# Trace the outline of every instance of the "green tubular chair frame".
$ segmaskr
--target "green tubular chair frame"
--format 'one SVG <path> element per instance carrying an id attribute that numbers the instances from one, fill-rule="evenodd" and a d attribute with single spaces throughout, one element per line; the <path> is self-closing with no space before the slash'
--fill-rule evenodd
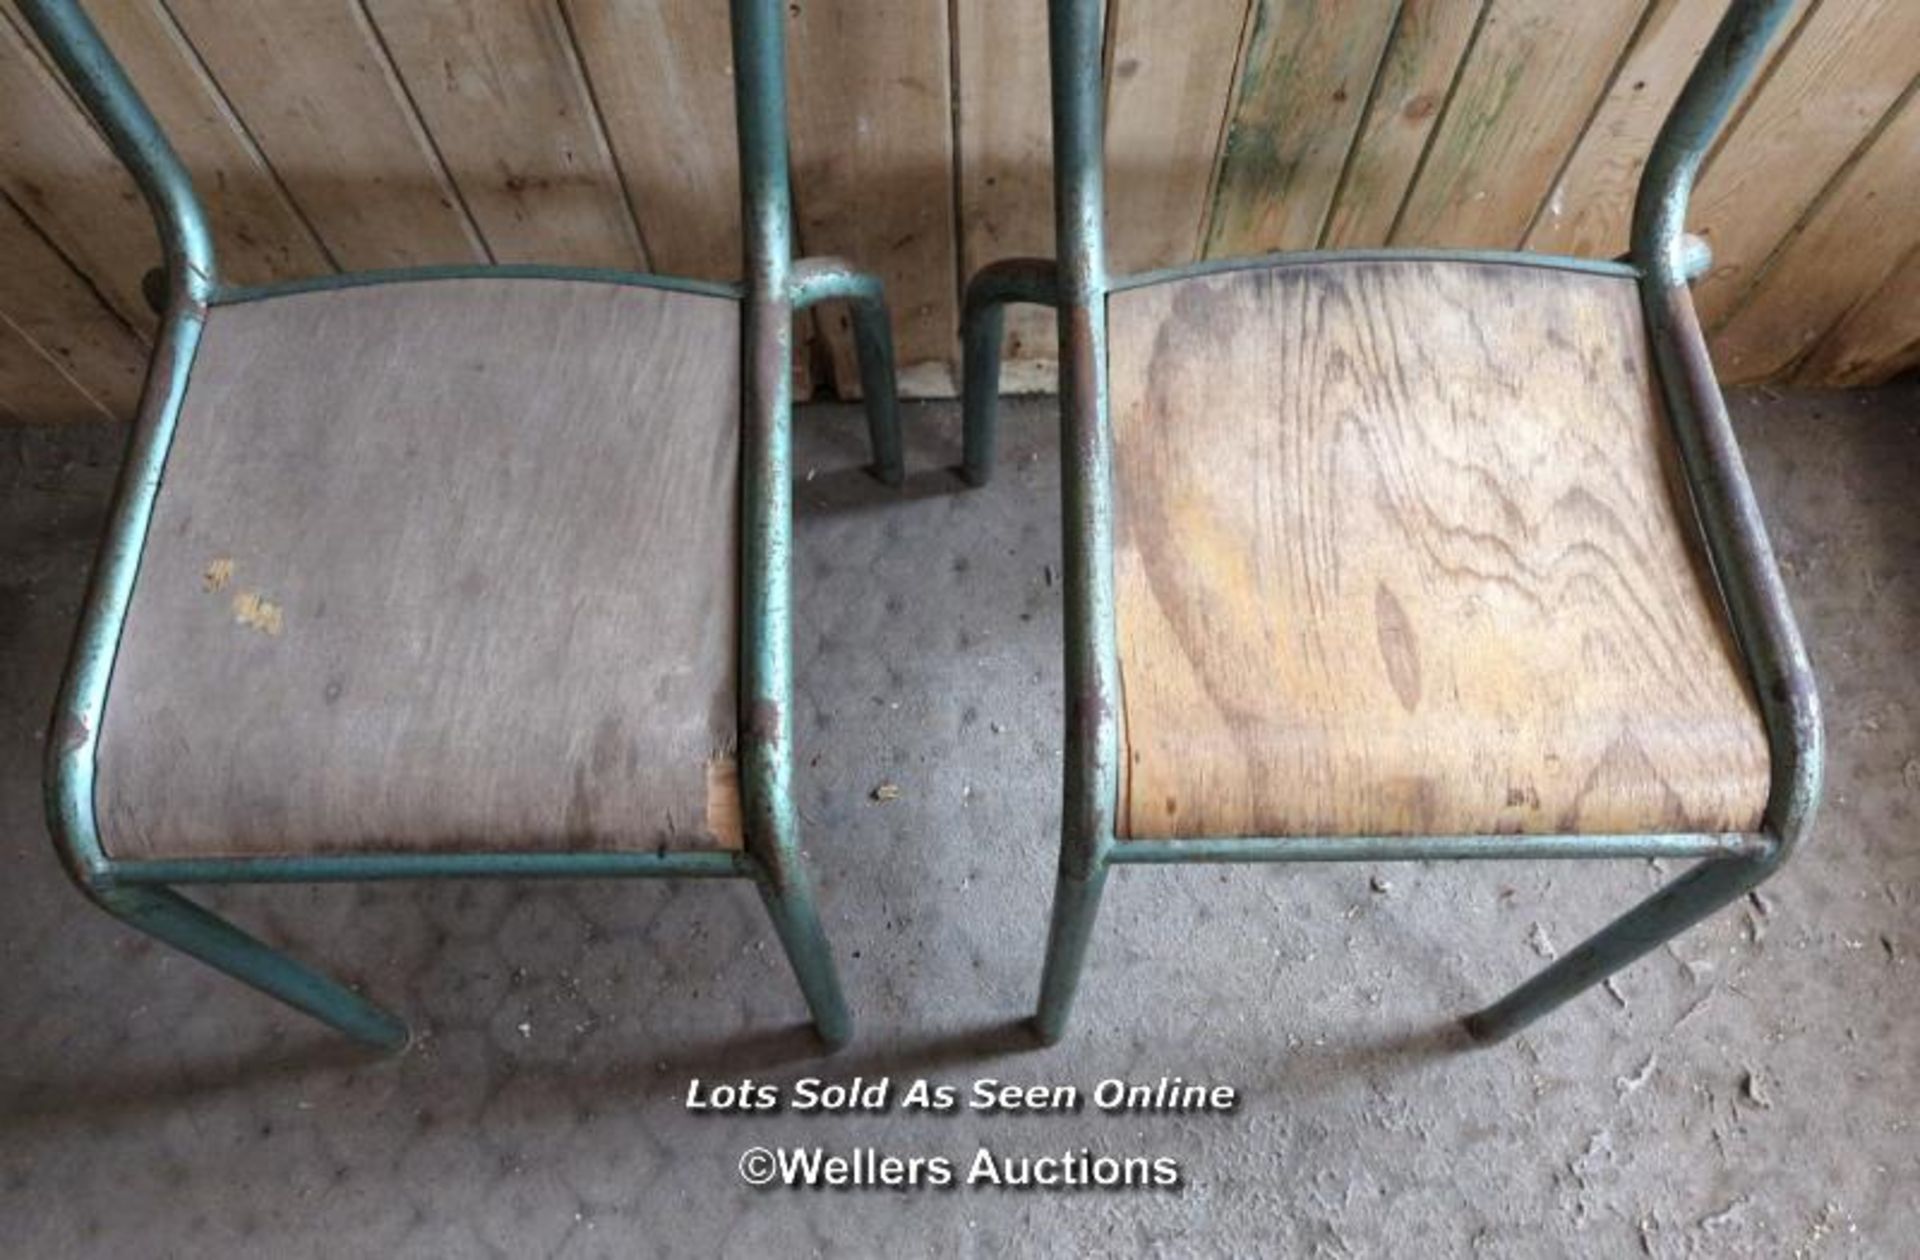
<path id="1" fill-rule="evenodd" d="M 350 990 L 257 940 L 171 890 L 180 884 L 486 877 L 686 877 L 751 879 L 762 896 L 825 1044 L 837 1048 L 851 1036 L 851 1022 L 801 855 L 792 789 L 792 666 L 790 642 L 792 323 L 795 312 L 832 299 L 851 304 L 877 476 L 897 486 L 903 473 L 889 324 L 879 282 L 834 259 L 794 260 L 785 91 L 785 14 L 779 0 L 732 0 L 732 32 L 743 208 L 745 281 L 737 286 L 606 270 L 536 266 L 434 267 L 341 275 L 252 288 L 226 287 L 218 278 L 209 226 L 186 169 L 76 0 L 20 0 L 25 15 L 142 190 L 157 223 L 164 251 L 162 322 L 53 722 L 46 779 L 50 830 L 72 877 L 92 900 L 125 921 L 368 1044 L 395 1049 L 408 1041 L 407 1025 Z M 601 282 L 731 297 L 744 305 L 742 416 L 740 694 L 739 731 L 745 841 L 741 851 L 382 854 L 120 861 L 104 851 L 95 823 L 95 741 L 153 509 L 208 307 L 306 290 L 474 276 Z"/>
<path id="2" fill-rule="evenodd" d="M 1704 859 L 1495 1004 L 1467 1018 L 1467 1030 L 1480 1042 L 1505 1037 L 1754 888 L 1777 870 L 1810 829 L 1822 786 L 1823 736 L 1815 683 L 1707 353 L 1687 286 L 1710 262 L 1702 242 L 1683 233 L 1690 190 L 1705 152 L 1789 9 L 1792 0 L 1734 0 L 1659 134 L 1636 195 L 1629 256 L 1614 263 L 1534 254 L 1423 250 L 1376 251 L 1371 257 L 1516 263 L 1631 277 L 1639 288 L 1657 373 L 1703 540 L 1762 713 L 1772 762 L 1763 827 L 1757 834 L 1330 836 L 1116 841 L 1118 673 L 1113 562 L 1112 456 L 1107 393 L 1106 297 L 1109 293 L 1213 271 L 1368 254 L 1287 254 L 1206 262 L 1149 274 L 1109 277 L 1103 241 L 1102 21 L 1100 0 L 1049 0 L 1057 260 L 1011 259 L 985 267 L 968 285 L 964 311 L 965 476 L 977 486 L 989 478 L 993 461 L 1003 308 L 1013 301 L 1051 306 L 1059 313 L 1059 338 L 1067 689 L 1063 826 L 1058 878 L 1035 1026 L 1044 1040 L 1057 1040 L 1067 1022 L 1109 868 L 1119 864 L 1528 858 L 1664 857 Z"/>

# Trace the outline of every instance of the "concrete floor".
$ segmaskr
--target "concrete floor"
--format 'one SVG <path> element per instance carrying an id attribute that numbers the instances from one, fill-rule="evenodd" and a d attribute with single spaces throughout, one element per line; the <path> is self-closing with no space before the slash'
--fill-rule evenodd
<path id="1" fill-rule="evenodd" d="M 0 431 L 0 1080 L 0 1247 L 11 1256 L 992 1254 L 1011 1253 L 1910 1255 L 1920 1226 L 1919 844 L 1920 678 L 1909 664 L 1920 637 L 1920 389 L 1864 395 L 1742 395 L 1738 424 L 1824 684 L 1833 759 L 1817 843 L 1769 887 L 1506 1045 L 1463 1052 L 1449 1019 L 1498 993 L 1671 873 L 1648 863 L 1141 869 L 1115 875 L 1071 1037 L 1043 1053 L 1017 1027 L 1035 992 L 1054 859 L 1061 690 L 1055 441 L 1046 405 L 1011 406 L 1003 474 L 989 490 L 957 494 L 945 473 L 924 472 L 892 503 L 857 474 L 859 420 L 842 407 L 803 414 L 796 578 L 801 810 L 860 1034 L 836 1059 L 815 1059 L 797 995 L 750 888 L 732 884 L 464 884 L 226 890 L 209 899 L 267 936 L 324 960 L 415 1020 L 425 1036 L 406 1056 L 382 1060 L 108 920 L 67 886 L 45 837 L 38 789 L 43 732 L 118 450 L 107 431 Z M 1244 1102 L 1229 1116 L 691 1114 L 689 1080 L 791 1083 L 812 1074 L 967 1084 L 979 1078 L 1080 1085 L 1171 1076 L 1237 1086 Z M 1180 1191 L 753 1191 L 735 1173 L 742 1151 L 761 1144 L 951 1157 L 1097 1152 L 1177 1158 Z M 912 407 L 914 466 L 931 470 L 954 457 L 952 407 Z"/>

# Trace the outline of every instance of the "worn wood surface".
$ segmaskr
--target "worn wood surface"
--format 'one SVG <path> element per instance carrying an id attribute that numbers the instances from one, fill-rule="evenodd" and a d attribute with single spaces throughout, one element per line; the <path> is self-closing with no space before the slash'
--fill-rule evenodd
<path id="1" fill-rule="evenodd" d="M 1757 825 L 1767 792 L 1767 743 L 1705 565 L 1693 547 L 1632 281 L 1493 264 L 1343 263 L 1223 274 L 1125 292 L 1110 299 L 1112 410 L 1115 424 L 1117 609 L 1125 728 L 1122 830 L 1133 837 L 1747 829 Z"/>
<path id="2" fill-rule="evenodd" d="M 1703 169 L 1695 192 L 1693 220 L 1714 247 L 1714 268 L 1695 285 L 1695 301 L 1705 328 L 1714 333 L 1744 300 L 1774 250 L 1819 201 L 1859 147 L 1877 131 L 1920 70 L 1920 5 L 1908 0 L 1829 1 L 1813 8 L 1793 37 L 1791 45 Z"/>
<path id="3" fill-rule="evenodd" d="M 1461 61 L 1485 12 L 1488 0 L 1403 0 L 1395 29 L 1327 225 L 1323 244 L 1329 248 L 1384 247 L 1457 77 Z"/>
<path id="4" fill-rule="evenodd" d="M 1445 244 L 1502 249 L 1517 248 L 1610 79 L 1617 59 L 1628 47 L 1647 0 L 1592 0 L 1569 6 L 1558 0 L 1493 0 L 1467 57 L 1391 240 L 1394 245 Z"/>
<path id="5" fill-rule="evenodd" d="M 183 161 L 197 174 L 208 195 L 206 207 L 223 269 L 234 282 L 248 284 L 322 273 L 332 268 L 328 255 L 204 67 L 161 0 L 121 0 L 94 7 L 97 25 L 117 57 L 140 84 L 143 96 Z"/>
<path id="6" fill-rule="evenodd" d="M 1683 87 L 1685 79 L 1728 7 L 1727 0 L 1654 0 L 1642 31 L 1526 235 L 1526 249 L 1590 256 L 1617 255 L 1627 250 L 1633 194 L 1659 128 Z"/>
<path id="7" fill-rule="evenodd" d="M 739 216 L 725 6 L 710 0 L 458 0 L 84 0 L 196 174 L 229 278 L 246 281 L 328 270 L 494 260 L 609 263 L 703 277 L 737 276 Z M 1634 183 L 1660 119 L 1725 0 L 1362 0 L 1326 7 L 1265 0 L 1111 0 L 1105 51 L 1110 265 L 1119 274 L 1248 250 L 1419 245 L 1531 248 L 1607 257 L 1622 250 Z M 788 6 L 797 246 L 845 256 L 887 280 L 906 393 L 938 396 L 954 389 L 959 298 L 967 275 L 993 258 L 1052 248 L 1044 4 L 1005 0 L 822 1 Z M 1888 282 L 1920 242 L 1920 215 L 1889 212 L 1858 232 L 1860 188 L 1897 185 L 1903 154 L 1884 139 L 1920 71 L 1920 5 L 1904 0 L 1799 0 L 1700 180 L 1689 225 L 1713 242 L 1717 263 L 1698 295 L 1715 353 L 1741 379 L 1880 380 L 1904 363 L 1909 323 Z M 138 288 L 158 249 L 131 183 L 36 53 L 12 0 L 0 1 L 0 188 L 34 231 L 0 240 L 0 269 L 25 270 L 8 241 L 41 241 L 68 275 L 63 291 L 91 291 L 135 339 L 114 338 L 81 301 L 33 312 L 0 292 L 0 313 L 92 397 L 111 392 L 75 370 L 73 346 L 120 344 L 129 378 L 153 322 Z M 845 313 L 827 308 L 797 322 L 795 376 L 799 395 L 859 388 Z M 1018 308 L 1008 321 L 1009 387 L 1052 386 L 1052 316 Z M 1847 259 L 1798 300 L 1785 282 L 1817 240 L 1848 238 Z M 1791 354 L 1756 353 L 1751 333 L 1793 329 Z M 32 416 L 38 407 L 16 396 L 7 413 Z"/>
<path id="8" fill-rule="evenodd" d="M 976 0 L 953 9 L 954 64 L 957 84 L 956 153 L 960 224 L 958 261 L 963 278 L 996 259 L 1019 256 L 1048 257 L 1054 254 L 1051 118 L 1047 70 L 1047 15 L 1044 7 L 1021 0 Z M 1003 347 L 1006 363 L 1038 363 L 1045 380 L 1057 356 L 1057 338 L 1052 310 L 1023 304 L 1006 308 Z"/>
<path id="9" fill-rule="evenodd" d="M 124 633 L 99 746 L 98 810 L 108 852 L 125 857 L 340 851 L 701 847 L 729 840 L 725 764 L 734 756 L 737 575 L 738 306 L 725 299 L 572 282 L 460 280 L 336 290 L 213 309 L 197 361 Z"/>
<path id="10" fill-rule="evenodd" d="M 602 127 L 580 68 L 572 34 L 555 0 L 495 0 L 471 4 L 421 4 L 414 0 L 365 0 L 393 61 L 453 180 L 496 260 L 640 269 L 648 264 Z"/>
<path id="11" fill-rule="evenodd" d="M 1825 334 L 1871 298 L 1888 273 L 1885 260 L 1920 243 L 1920 95 L 1910 94 L 1884 131 L 1836 183 L 1822 212 L 1786 241 L 1755 278 L 1747 298 L 1723 324 L 1717 337 L 1715 364 L 1724 376 L 1737 382 L 1763 380 L 1787 374 L 1818 346 Z"/>
<path id="12" fill-rule="evenodd" d="M 1841 319 L 1804 359 L 1795 378 L 1797 383 L 1866 386 L 1881 384 L 1902 373 L 1920 368 L 1920 246 L 1916 246 L 1871 295 Z"/>
<path id="13" fill-rule="evenodd" d="M 103 415 L 124 421 L 132 417 L 142 383 L 147 346 L 23 214 L 5 193 L 0 191 L 0 259 L 0 317 L 27 348 L 50 361 Z M 30 418 L 42 409 L 15 391 L 0 390 L 0 402 Z M 61 415 L 89 415 L 84 408 L 61 407 Z"/>
<path id="14" fill-rule="evenodd" d="M 691 3 L 633 3 L 628 0 L 563 0 L 564 11 L 644 239 L 652 267 L 667 274 L 731 281 L 741 274 L 740 201 L 728 19 L 723 5 Z"/>
<path id="15" fill-rule="evenodd" d="M 253 0 L 242 6 L 219 0 L 167 0 L 171 12 L 339 268 L 355 269 L 488 261 L 488 251 L 459 198 L 367 12 L 357 0 Z M 202 196 L 217 196 L 217 189 L 202 187 Z"/>
<path id="16" fill-rule="evenodd" d="M 1342 7 L 1341 21 L 1329 21 L 1321 8 L 1280 0 L 1255 0 L 1246 54 L 1224 141 L 1205 247 L 1207 256 L 1234 256 L 1284 249 L 1311 249 L 1318 246 L 1348 152 L 1393 28 L 1397 0 L 1360 0 Z"/>
<path id="17" fill-rule="evenodd" d="M 958 325 L 949 14 L 943 0 L 901 0 L 877 6 L 865 0 L 815 0 L 789 8 L 794 193 L 800 245 L 808 253 L 842 255 L 877 273 L 888 288 L 900 374 L 920 392 L 951 392 Z M 833 385 L 843 397 L 858 396 L 859 384 L 850 320 L 839 305 L 819 309 L 817 323 L 831 356 Z"/>
<path id="18" fill-rule="evenodd" d="M 11 323 L 0 321 L 0 416 L 17 423 L 38 422 L 62 422 L 106 419 L 110 415 L 98 401 L 83 390 L 32 340 Z"/>
<path id="19" fill-rule="evenodd" d="M 1206 227 L 1222 131 L 1229 114 L 1250 8 L 1249 0 L 1201 0 L 1172 6 L 1154 0 L 1109 0 L 1108 116 L 1105 147 L 1108 182 L 1107 235 L 1110 266 L 1120 274 L 1178 265 L 1197 257 Z"/>
<path id="20" fill-rule="evenodd" d="M 56 79 L 10 9 L 0 11 L 0 181 L 0 190 L 95 288 L 127 326 L 145 333 L 156 322 L 141 293 L 140 278 L 159 258 L 158 237 L 137 189 L 103 140 Z M 10 256 L 0 260 L 0 270 L 16 264 Z"/>

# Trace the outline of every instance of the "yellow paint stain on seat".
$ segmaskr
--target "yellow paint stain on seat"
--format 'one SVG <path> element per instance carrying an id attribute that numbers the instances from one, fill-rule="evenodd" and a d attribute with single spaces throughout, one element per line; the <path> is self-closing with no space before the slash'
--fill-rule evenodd
<path id="1" fill-rule="evenodd" d="M 256 592 L 243 591 L 235 594 L 231 605 L 234 618 L 239 624 L 271 636 L 280 636 L 284 627 L 283 611 L 279 605 L 264 598 Z"/>
<path id="2" fill-rule="evenodd" d="M 737 850 L 744 846 L 744 821 L 737 760 L 731 754 L 722 754 L 709 759 L 706 767 L 707 805 L 705 822 L 708 834 L 723 848 Z"/>

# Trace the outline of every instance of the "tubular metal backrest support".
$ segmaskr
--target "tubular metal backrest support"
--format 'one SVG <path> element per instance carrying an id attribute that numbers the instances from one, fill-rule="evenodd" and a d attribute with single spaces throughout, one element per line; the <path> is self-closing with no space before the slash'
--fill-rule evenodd
<path id="1" fill-rule="evenodd" d="M 94 753 L 113 661 L 191 361 L 198 346 L 207 303 L 216 286 L 214 250 L 205 215 L 183 163 L 75 0 L 21 0 L 22 11 L 85 106 L 99 123 L 146 198 L 159 230 L 168 279 L 168 299 L 120 480 L 83 609 L 74 650 L 55 713 L 46 778 L 50 824 L 64 860 L 80 885 L 93 891 L 108 884 L 110 864 L 100 845 L 93 807 Z"/>
<path id="2" fill-rule="evenodd" d="M 1813 674 L 1731 428 L 1686 285 L 1690 273 L 1683 242 L 1688 203 L 1695 177 L 1709 148 L 1789 12 L 1793 0 L 1735 0 L 1697 63 L 1657 138 L 1638 187 L 1631 229 L 1631 257 L 1642 269 L 1641 291 L 1661 381 L 1702 530 L 1737 639 L 1748 663 L 1767 729 L 1773 766 L 1766 823 L 1786 854 L 1810 828 L 1821 790 L 1824 740 Z"/>

